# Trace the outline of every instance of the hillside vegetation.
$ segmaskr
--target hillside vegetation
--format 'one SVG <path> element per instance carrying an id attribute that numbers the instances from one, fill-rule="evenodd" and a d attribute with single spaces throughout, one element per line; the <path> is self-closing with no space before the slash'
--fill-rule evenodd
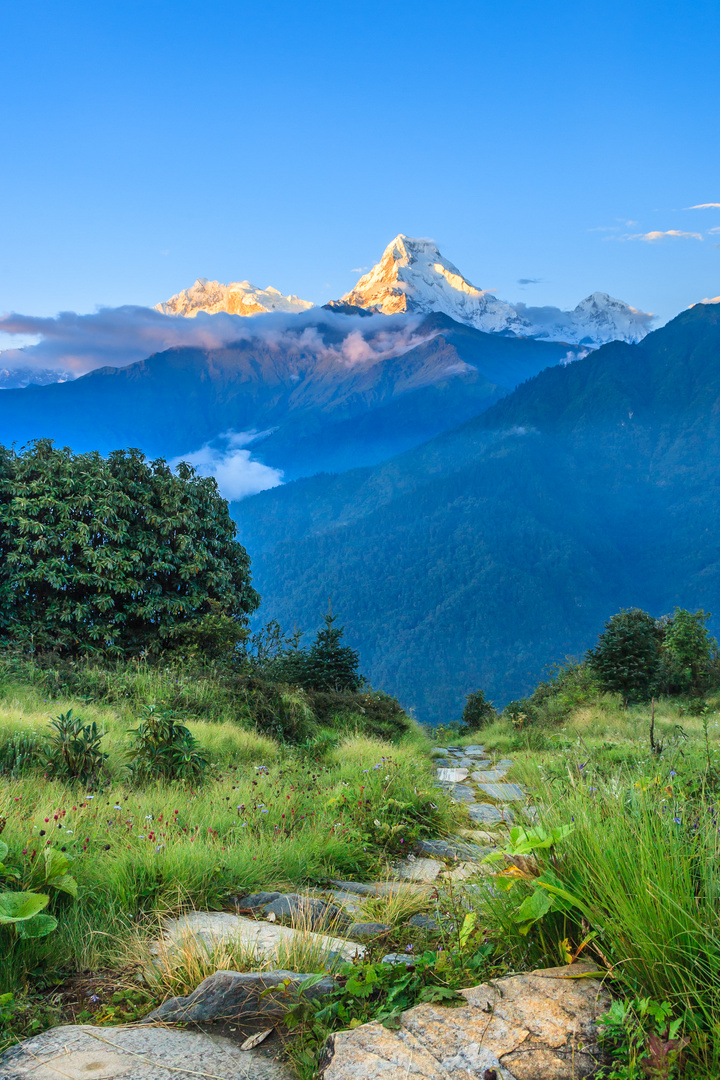
<path id="1" fill-rule="evenodd" d="M 717 403 L 720 392 L 720 306 L 700 303 L 636 345 L 613 343 L 566 367 L 556 366 L 532 378 L 480 416 L 374 468 L 302 480 L 255 496 L 234 508 L 241 539 L 249 551 L 267 617 L 306 624 L 328 594 L 343 612 L 348 635 L 370 679 L 396 695 L 424 721 L 441 722 L 461 711 L 463 696 L 479 684 L 497 702 L 529 693 L 549 664 L 586 651 L 608 612 L 637 605 L 659 618 L 680 605 L 719 611 L 720 589 L 716 539 L 720 526 L 713 468 L 720 455 Z"/>

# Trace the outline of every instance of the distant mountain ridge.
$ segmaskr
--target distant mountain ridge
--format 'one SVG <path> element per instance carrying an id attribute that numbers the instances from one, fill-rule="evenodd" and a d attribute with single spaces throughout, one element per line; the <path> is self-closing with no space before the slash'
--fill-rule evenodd
<path id="1" fill-rule="evenodd" d="M 313 476 L 255 496 L 234 508 L 242 539 L 252 556 L 256 585 L 263 596 L 263 616 L 313 629 L 329 594 L 371 681 L 397 695 L 425 721 L 458 719 L 464 694 L 481 686 L 499 704 L 528 692 L 551 663 L 588 649 L 610 613 L 636 604 L 658 616 L 680 606 L 714 611 L 716 633 L 720 622 L 720 505 L 717 464 L 720 459 L 720 304 L 697 304 L 635 345 L 615 341 L 568 366 L 553 366 L 527 381 L 482 414 L 380 464 L 334 476 Z"/>
<path id="2" fill-rule="evenodd" d="M 253 285 L 249 281 L 233 282 L 226 285 L 200 278 L 189 288 L 173 296 L 168 301 L 155 305 L 156 309 L 164 314 L 194 317 L 200 312 L 211 314 L 223 312 L 244 316 L 250 316 L 274 311 L 287 312 L 299 312 L 308 310 L 314 306 L 312 302 L 303 300 L 294 295 L 283 296 L 278 290 L 272 287 L 263 290 Z"/>
<path id="3" fill-rule="evenodd" d="M 388 314 L 442 312 L 479 330 L 596 347 L 612 340 L 639 341 L 649 332 L 652 316 L 600 292 L 593 293 L 568 313 L 555 308 L 529 308 L 525 305 L 508 303 L 497 298 L 492 291 L 479 289 L 468 281 L 454 265 L 442 256 L 435 244 L 428 240 L 415 239 L 399 234 L 386 248 L 379 262 L 359 280 L 355 288 L 342 297 L 341 303 Z"/>
<path id="4" fill-rule="evenodd" d="M 501 300 L 490 290 L 479 289 L 465 278 L 458 268 L 443 256 L 433 242 L 399 234 L 386 248 L 379 262 L 359 279 L 355 287 L 338 301 L 332 301 L 326 306 L 338 312 L 355 313 L 362 311 L 384 315 L 441 313 L 484 332 L 535 338 L 542 340 L 597 347 L 612 340 L 639 341 L 649 330 L 654 317 L 602 292 L 595 292 L 582 301 L 570 312 L 551 307 L 534 308 Z M 156 305 L 156 309 L 166 314 L 194 317 L 199 311 L 211 314 L 223 312 L 248 316 L 274 311 L 298 312 L 310 309 L 313 304 L 294 295 L 284 296 L 275 288 L 259 289 L 247 281 L 228 284 L 198 279 L 193 286 Z"/>
<path id="5" fill-rule="evenodd" d="M 126 367 L 98 369 L 71 382 L 0 393 L 0 442 L 7 444 L 48 436 L 79 451 L 137 446 L 150 456 L 189 457 L 205 448 L 203 462 L 226 461 L 223 439 L 246 456 L 232 458 L 236 471 L 253 460 L 275 471 L 268 482 L 310 474 L 376 463 L 482 411 L 518 384 L 546 367 L 567 360 L 566 345 L 485 334 L 442 315 L 360 318 L 315 308 L 303 314 L 257 316 L 243 339 L 213 348 L 172 348 Z"/>

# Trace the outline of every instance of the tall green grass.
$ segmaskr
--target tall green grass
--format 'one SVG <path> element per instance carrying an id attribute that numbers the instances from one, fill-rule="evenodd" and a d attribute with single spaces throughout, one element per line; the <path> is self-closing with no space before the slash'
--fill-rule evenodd
<path id="1" fill-rule="evenodd" d="M 572 824 L 573 830 L 539 866 L 550 865 L 569 893 L 581 899 L 588 916 L 583 922 L 578 912 L 552 913 L 536 924 L 527 937 L 520 934 L 513 915 L 530 886 L 525 883 L 489 896 L 485 913 L 490 934 L 504 940 L 509 960 L 518 966 L 563 962 L 562 938 L 576 948 L 591 929 L 598 935 L 586 950 L 610 970 L 610 984 L 630 997 L 647 997 L 672 1004 L 675 1015 L 684 1015 L 688 1024 L 716 1038 L 720 1035 L 720 836 L 717 776 L 712 763 L 692 749 L 673 758 L 649 758 L 610 772 L 568 761 L 564 783 L 559 770 L 537 786 L 540 823 L 545 827 Z"/>

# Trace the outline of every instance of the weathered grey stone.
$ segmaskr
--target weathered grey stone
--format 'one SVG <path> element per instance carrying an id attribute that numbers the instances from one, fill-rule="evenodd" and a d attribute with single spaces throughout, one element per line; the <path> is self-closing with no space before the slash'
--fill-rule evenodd
<path id="1" fill-rule="evenodd" d="M 481 756 L 485 754 L 485 750 L 484 746 L 477 744 L 478 745 L 465 746 L 464 751 L 465 755 L 473 757 Z"/>
<path id="2" fill-rule="evenodd" d="M 474 771 L 471 775 L 472 780 L 480 784 L 487 783 L 495 783 L 504 780 L 508 772 L 503 769 L 489 769 L 485 771 Z"/>
<path id="3" fill-rule="evenodd" d="M 354 939 L 360 941 L 368 941 L 389 933 L 392 929 L 391 925 L 378 922 L 358 922 L 350 925 L 347 932 Z"/>
<path id="4" fill-rule="evenodd" d="M 363 945 L 337 937 L 300 930 L 277 923 L 270 923 L 223 912 L 190 912 L 185 915 L 164 920 L 166 935 L 164 940 L 153 946 L 153 953 L 162 960 L 163 953 L 171 952 L 176 944 L 185 944 L 194 940 L 199 946 L 210 950 L 215 945 L 236 942 L 245 949 L 253 949 L 258 957 L 277 957 L 279 946 L 287 947 L 299 943 L 316 945 L 319 949 L 339 953 L 344 959 L 352 960 L 355 955 L 364 956 L 365 949 Z"/>
<path id="5" fill-rule="evenodd" d="M 456 861 L 460 859 L 475 859 L 484 857 L 490 850 L 479 845 L 456 840 L 453 844 L 441 839 L 435 840 L 417 840 L 415 846 L 415 851 L 420 854 L 431 857 L 441 858 Z"/>
<path id="6" fill-rule="evenodd" d="M 484 793 L 501 802 L 520 801 L 526 799 L 526 794 L 519 785 L 511 783 L 482 783 L 478 785 Z"/>
<path id="7" fill-rule="evenodd" d="M 296 1003 L 298 987 L 309 975 L 280 970 L 260 973 L 243 973 L 232 971 L 218 971 L 204 980 L 190 996 L 170 998 L 147 1016 L 144 1021 L 183 1022 L 209 1023 L 224 1020 L 237 1020 L 241 1017 L 258 1016 L 280 1018 Z M 329 975 L 303 992 L 305 997 L 318 998 L 331 993 L 337 985 Z"/>
<path id="8" fill-rule="evenodd" d="M 430 752 L 432 758 L 438 757 L 442 757 L 446 756 L 448 752 L 447 748 L 441 747 L 434 747 Z"/>
<path id="9" fill-rule="evenodd" d="M 260 892 L 246 895 L 240 895 L 233 900 L 236 910 L 240 912 L 253 911 L 279 898 L 282 894 L 279 892 Z"/>
<path id="10" fill-rule="evenodd" d="M 438 921 L 434 918 L 424 914 L 420 913 L 411 917 L 408 921 L 407 925 L 414 928 L 421 929 L 431 932 L 437 931 L 440 927 Z"/>
<path id="11" fill-rule="evenodd" d="M 444 864 L 435 859 L 425 858 L 416 858 L 411 855 L 405 861 L 395 864 L 393 868 L 400 878 L 405 880 L 426 883 L 433 882 L 444 868 Z"/>
<path id="12" fill-rule="evenodd" d="M 261 1047 L 244 1053 L 231 1039 L 199 1033 L 155 1026 L 102 1027 L 66 1025 L 48 1030 L 0 1054 L 0 1077 L 4 1080 L 113 1080 L 122 1076 L 124 1080 L 187 1080 L 199 1077 L 212 1077 L 216 1080 L 237 1080 L 242 1077 L 254 1080 L 292 1080 L 293 1074 L 289 1067 L 268 1057 Z"/>
<path id="13" fill-rule="evenodd" d="M 422 886 L 406 880 L 389 881 L 369 883 L 350 882 L 331 879 L 331 883 L 336 886 L 339 890 L 367 897 L 383 896 L 413 892 L 422 891 Z"/>
<path id="14" fill-rule="evenodd" d="M 260 910 L 264 916 L 274 915 L 276 920 L 304 929 L 317 930 L 336 920 L 342 916 L 340 909 L 320 899 L 298 894 L 280 894 L 275 900 L 262 906 Z"/>
<path id="15" fill-rule="evenodd" d="M 332 897 L 336 904 L 350 915 L 354 915 L 363 910 L 364 902 L 362 898 L 356 893 L 352 893 L 344 890 L 337 889 L 335 890 L 327 890 L 328 895 Z"/>
<path id="16" fill-rule="evenodd" d="M 498 769 L 510 769 L 514 765 L 514 761 L 511 759 L 503 759 L 496 763 L 494 767 Z"/>
<path id="17" fill-rule="evenodd" d="M 454 801 L 469 804 L 474 802 L 476 793 L 473 788 L 468 785 L 456 783 L 447 785 L 446 789 L 451 797 Z"/>
<path id="18" fill-rule="evenodd" d="M 574 977 L 593 970 L 590 965 L 576 964 L 569 968 L 558 968 L 502 978 L 461 992 L 468 1005 L 450 1009 L 423 1004 L 403 1013 L 401 1027 L 393 1032 L 374 1022 L 335 1035 L 328 1043 L 324 1080 L 389 1080 L 396 1077 L 411 1077 L 415 1080 L 468 1080 L 482 1077 L 486 1069 L 495 1069 L 499 1080 L 581 1080 L 595 1071 L 601 1058 L 597 1043 L 597 1017 L 609 1006 L 609 996 L 597 979 Z"/>
<path id="19" fill-rule="evenodd" d="M 498 822 L 512 820 L 508 810 L 502 811 L 492 805 L 485 803 L 480 803 L 468 807 L 468 813 L 472 820 L 480 822 L 484 824 L 493 824 Z"/>
<path id="20" fill-rule="evenodd" d="M 438 779 L 442 782 L 454 783 L 459 783 L 466 779 L 468 775 L 468 768 L 438 768 L 437 773 Z"/>
<path id="21" fill-rule="evenodd" d="M 416 958 L 410 953 L 395 953 L 397 952 L 387 954 L 382 958 L 381 963 L 394 965 L 403 964 L 409 967 L 415 966 Z"/>

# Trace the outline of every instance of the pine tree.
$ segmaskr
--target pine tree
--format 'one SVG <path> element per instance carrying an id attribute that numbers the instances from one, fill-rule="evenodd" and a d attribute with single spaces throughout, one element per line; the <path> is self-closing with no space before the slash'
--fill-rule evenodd
<path id="1" fill-rule="evenodd" d="M 656 690 L 660 675 L 662 661 L 660 647 L 662 633 L 655 619 L 640 609 L 621 610 L 608 620 L 595 648 L 588 653 L 588 661 L 603 691 L 619 693 L 626 708 L 630 700 L 647 701 Z"/>
<path id="2" fill-rule="evenodd" d="M 332 614 L 331 603 L 327 614 L 324 618 L 324 627 L 319 630 L 311 648 L 305 657 L 303 680 L 304 685 L 317 690 L 357 691 L 364 681 L 358 673 L 359 659 L 358 653 L 348 646 L 340 645 L 345 629 L 334 625 L 338 618 Z"/>

